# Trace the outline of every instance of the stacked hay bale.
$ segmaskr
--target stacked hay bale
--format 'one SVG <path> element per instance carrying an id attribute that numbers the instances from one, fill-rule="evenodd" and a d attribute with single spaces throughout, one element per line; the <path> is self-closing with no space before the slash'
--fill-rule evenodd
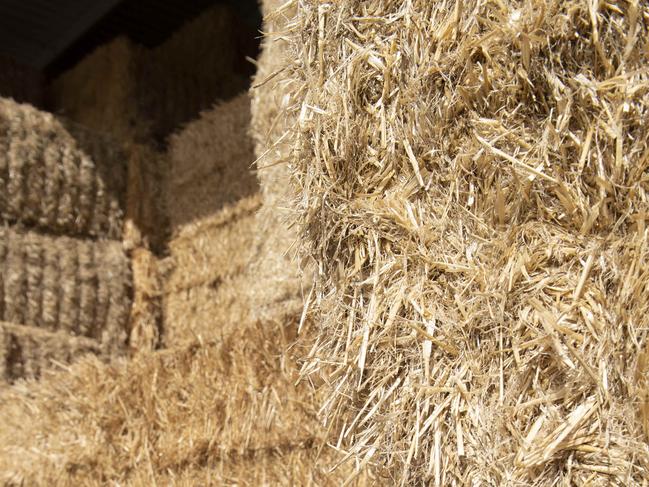
<path id="1" fill-rule="evenodd" d="M 121 239 L 125 194 L 126 168 L 122 151 L 93 134 L 75 127 L 72 134 L 55 116 L 37 110 L 29 105 L 21 105 L 7 99 L 0 99 L 0 218 L 8 223 L 20 222 L 28 226 L 65 234 Z"/>
<path id="2" fill-rule="evenodd" d="M 125 174 L 122 152 L 76 128 L 76 137 L 52 116 L 27 105 L 20 105 L 10 100 L 0 99 L 0 188 L 0 327 L 1 331 L 0 354 L 3 358 L 0 379 L 11 381 L 24 376 L 36 376 L 55 361 L 64 362 L 83 352 L 94 351 L 107 355 L 117 352 L 124 344 L 130 306 L 130 269 L 121 243 Z"/>
<path id="3" fill-rule="evenodd" d="M 260 205 L 257 181 L 250 168 L 254 160 L 252 144 L 247 134 L 250 118 L 249 98 L 244 94 L 207 112 L 170 139 L 164 194 L 172 236 L 168 244 L 170 257 L 166 262 L 167 271 L 164 290 L 165 342 L 177 344 L 199 336 L 205 339 L 226 333 L 224 328 L 246 320 L 252 303 L 249 298 L 248 285 L 254 279 L 249 273 L 249 268 L 257 253 L 255 245 L 257 234 L 255 215 Z"/>
<path id="4" fill-rule="evenodd" d="M 103 133 L 109 133 L 122 140 L 145 138 L 150 129 L 140 116 L 137 103 L 137 71 L 143 55 L 143 49 L 124 37 L 120 37 L 100 47 L 69 71 L 54 80 L 49 88 L 48 101 L 54 111 L 92 130 Z"/>
<path id="5" fill-rule="evenodd" d="M 78 64 L 53 82 L 48 94 L 49 103 L 53 111 L 95 130 L 110 133 L 123 140 L 147 142 L 153 139 L 160 142 L 177 127 L 193 118 L 202 110 L 209 108 L 216 100 L 230 98 L 245 88 L 247 80 L 235 70 L 237 46 L 233 29 L 233 15 L 228 5 L 216 5 L 185 25 L 162 45 L 149 49 L 135 44 L 126 38 L 120 37 L 99 48 Z"/>
<path id="6" fill-rule="evenodd" d="M 291 55 L 284 35 L 292 26 L 288 23 L 295 8 L 291 3 L 278 0 L 265 0 L 262 4 L 265 37 L 262 43 L 262 51 L 258 60 L 258 68 L 251 91 L 252 103 L 252 114 L 251 133 L 255 142 L 256 164 L 262 192 L 263 206 L 258 215 L 260 257 L 256 262 L 254 271 L 257 276 L 255 294 L 262 297 L 263 305 L 254 310 L 257 317 L 264 318 L 284 312 L 288 315 L 301 312 L 303 304 L 303 284 L 310 282 L 309 274 L 300 269 L 294 255 L 294 246 L 297 236 L 289 226 L 291 201 L 293 196 L 289 182 L 291 177 L 287 163 L 290 151 L 288 129 L 295 121 L 295 114 L 287 115 L 288 110 L 286 104 L 290 99 L 290 94 L 295 87 L 289 79 L 281 75 L 284 66 L 289 62 Z"/>
<path id="7" fill-rule="evenodd" d="M 438 485 L 644 485 L 649 477 L 649 449 L 644 440 L 639 408 L 646 414 L 646 344 L 649 321 L 649 197 L 649 71 L 649 6 L 647 2 L 603 3 L 582 1 L 492 2 L 473 1 L 335 2 L 307 0 L 294 3 L 297 13 L 284 33 L 294 52 L 274 79 L 278 86 L 289 87 L 281 109 L 288 119 L 300 114 L 291 136 L 291 173 L 300 195 L 295 204 L 305 253 L 317 261 L 320 339 L 309 370 L 323 372 L 329 397 L 324 406 L 327 421 L 344 425 L 342 437 L 357 456 L 389 464 L 397 481 Z"/>
<path id="8" fill-rule="evenodd" d="M 248 80 L 236 72 L 235 68 L 237 49 L 234 28 L 234 17 L 230 7 L 224 4 L 217 4 L 186 24 L 164 43 L 143 55 L 138 78 L 138 101 L 141 111 L 141 116 L 152 121 L 152 135 L 160 140 L 211 106 L 219 99 L 228 99 L 236 95 L 246 87 Z"/>
<path id="9" fill-rule="evenodd" d="M 128 363 L 109 366 L 91 357 L 63 372 L 51 373 L 39 383 L 0 391 L 0 407 L 3 423 L 0 433 L 0 481 L 9 485 L 94 485 L 100 484 L 141 485 L 272 485 L 340 485 L 355 474 L 347 464 L 330 473 L 313 465 L 319 455 L 320 434 L 308 387 L 294 387 L 297 369 L 286 349 L 294 338 L 290 327 L 266 324 L 242 326 L 226 339 L 139 355 Z M 336 460 L 334 453 L 325 452 L 321 459 Z M 364 473 L 359 483 L 370 478 Z"/>

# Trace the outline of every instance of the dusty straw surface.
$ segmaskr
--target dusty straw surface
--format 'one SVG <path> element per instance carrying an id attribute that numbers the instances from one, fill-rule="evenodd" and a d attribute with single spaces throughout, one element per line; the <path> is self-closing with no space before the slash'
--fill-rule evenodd
<path id="1" fill-rule="evenodd" d="M 246 94 L 242 94 L 229 101 L 220 104 L 205 112 L 198 118 L 169 139 L 169 145 L 164 194 L 172 235 L 176 235 L 189 225 L 214 215 L 224 207 L 254 194 L 258 191 L 258 184 L 252 169 L 254 159 L 252 142 L 246 133 L 250 123 L 250 100 Z"/>
<path id="2" fill-rule="evenodd" d="M 36 328 L 46 331 L 66 333 L 71 336 L 81 336 L 95 340 L 106 351 L 114 352 L 123 347 L 131 302 L 130 292 L 131 276 L 127 258 L 120 242 L 106 241 L 90 241 L 65 237 L 53 237 L 9 227 L 0 227 L 0 321 Z"/>
<path id="3" fill-rule="evenodd" d="M 278 137 L 292 142 L 288 160 L 298 192 L 294 206 L 305 253 L 315 260 L 319 273 L 315 303 L 321 334 L 304 374 L 322 374 L 329 397 L 322 407 L 326 420 L 344 424 L 340 444 L 360 459 L 387 464 L 397 481 L 438 485 L 643 485 L 649 477 L 649 453 L 642 426 L 647 424 L 647 372 L 645 346 L 649 321 L 649 230 L 645 224 L 649 208 L 649 6 L 646 1 L 602 2 L 541 0 L 526 2 L 391 0 L 330 2 L 307 0 L 286 2 L 271 18 L 285 21 L 268 39 L 290 40 L 290 54 L 273 79 L 286 95 L 281 108 L 287 129 Z"/>
<path id="4" fill-rule="evenodd" d="M 7 222 L 20 222 L 52 231 L 75 235 L 120 238 L 123 224 L 123 209 L 126 184 L 126 166 L 120 147 L 78 127 L 69 132 L 53 115 L 38 110 L 28 105 L 21 105 L 6 99 L 0 99 L 0 217 Z"/>
<path id="5" fill-rule="evenodd" d="M 218 342 L 205 342 L 149 354 L 141 354 L 128 363 L 108 366 L 90 357 L 65 371 L 51 372 L 38 384 L 25 383 L 0 391 L 0 411 L 3 421 L 0 438 L 0 479 L 8 485 L 155 485 L 261 485 L 289 485 L 339 485 L 354 472 L 349 464 L 329 474 L 328 469 L 337 460 L 331 449 L 319 454 L 325 432 L 317 424 L 310 389 L 294 385 L 298 371 L 287 351 L 294 338 L 295 324 L 242 324 L 230 337 Z"/>

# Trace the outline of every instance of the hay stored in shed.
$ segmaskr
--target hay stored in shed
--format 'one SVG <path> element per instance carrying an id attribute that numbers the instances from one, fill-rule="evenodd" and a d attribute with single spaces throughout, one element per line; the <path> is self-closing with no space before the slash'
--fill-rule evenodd
<path id="1" fill-rule="evenodd" d="M 253 195 L 258 191 L 258 184 L 252 169 L 254 158 L 253 145 L 247 133 L 250 122 L 250 98 L 245 94 L 241 94 L 231 100 L 219 104 L 204 113 L 197 119 L 169 138 L 168 167 L 164 184 L 166 203 L 172 234 L 180 232 L 185 226 L 213 216 L 226 206 Z"/>
<path id="2" fill-rule="evenodd" d="M 20 105 L 10 100 L 0 99 L 0 217 L 6 222 L 19 222 L 27 225 L 73 235 L 115 238 L 120 239 L 123 223 L 123 208 L 126 185 L 126 166 L 122 151 L 113 143 L 79 128 L 74 129 L 74 136 L 52 115 L 38 110 L 28 105 Z"/>
<path id="3" fill-rule="evenodd" d="M 217 101 L 233 97 L 246 88 L 248 79 L 235 70 L 237 49 L 234 31 L 235 22 L 231 8 L 224 4 L 217 4 L 183 26 L 160 46 L 146 52 L 141 61 L 138 74 L 138 100 L 142 116 L 152 122 L 151 133 L 156 139 L 162 139 L 202 111 L 207 109 Z"/>
<path id="4" fill-rule="evenodd" d="M 316 261 L 319 270 L 317 300 L 320 342 L 305 373 L 322 372 L 330 395 L 323 407 L 327 421 L 344 424 L 342 439 L 352 455 L 389 464 L 397 481 L 438 485 L 643 485 L 649 477 L 649 454 L 638 409 L 645 394 L 647 368 L 635 367 L 647 339 L 649 302 L 649 232 L 647 226 L 649 179 L 649 4 L 636 1 L 612 3 L 546 0 L 530 2 L 430 1 L 305 1 L 285 3 L 283 13 L 295 6 L 296 14 L 282 34 L 291 41 L 292 53 L 274 81 L 291 89 L 282 111 L 292 124 L 291 169 L 300 196 L 295 200 L 304 251 Z"/>
<path id="5" fill-rule="evenodd" d="M 169 256 L 164 265 L 168 269 L 164 276 L 164 290 L 165 344 L 177 344 L 192 340 L 199 336 L 207 340 L 226 335 L 231 332 L 230 326 L 250 317 L 250 308 L 256 305 L 255 297 L 251 295 L 251 288 L 256 276 L 250 273 L 250 265 L 258 254 L 255 244 L 257 237 L 257 226 L 256 213 L 260 206 L 260 196 L 256 195 L 242 199 L 238 204 L 227 206 L 213 216 L 183 227 L 176 237 L 169 242 Z"/>
<path id="6" fill-rule="evenodd" d="M 123 140 L 136 140 L 145 139 L 150 129 L 145 120 L 140 117 L 138 111 L 138 83 L 137 70 L 142 58 L 144 49 L 136 45 L 125 37 L 119 37 L 98 48 L 70 70 L 64 73 L 52 82 L 48 91 L 48 105 L 53 112 L 64 116 L 94 131 L 111 134 Z"/>
<path id="7" fill-rule="evenodd" d="M 110 366 L 90 357 L 73 366 L 66 372 L 51 372 L 39 383 L 26 383 L 0 391 L 0 414 L 4 421 L 0 434 L 0 479 L 8 484 L 51 485 L 98 485 L 108 483 L 139 485 L 165 484 L 186 485 L 197 478 L 202 485 L 249 484 L 262 478 L 294 478 L 298 485 L 305 485 L 315 476 L 327 484 L 326 469 L 335 458 L 326 452 L 317 460 L 325 433 L 318 425 L 307 385 L 295 386 L 297 369 L 291 356 L 285 353 L 294 338 L 295 325 L 240 323 L 236 332 L 221 342 L 209 342 L 139 355 L 129 362 Z M 352 472 L 348 465 L 333 473 L 335 486 Z"/>
<path id="8" fill-rule="evenodd" d="M 117 350 L 123 345 L 131 301 L 130 293 L 131 277 L 127 258 L 120 242 L 83 240 L 65 237 L 54 237 L 10 227 L 0 227 L 0 299 L 0 320 L 50 331 L 60 331 L 97 340 L 99 344 L 109 350 Z"/>
<path id="9" fill-rule="evenodd" d="M 71 335 L 62 331 L 50 331 L 31 326 L 0 321 L 0 389 L 5 385 L 1 382 L 11 383 L 19 379 L 37 378 L 49 369 L 69 363 L 87 353 L 91 353 L 101 356 L 106 352 L 98 341 L 93 339 Z"/>

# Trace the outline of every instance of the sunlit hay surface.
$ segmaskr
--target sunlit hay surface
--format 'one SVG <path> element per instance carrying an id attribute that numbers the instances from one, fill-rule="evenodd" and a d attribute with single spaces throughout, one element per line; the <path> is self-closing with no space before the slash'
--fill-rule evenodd
<path id="1" fill-rule="evenodd" d="M 289 171 L 298 191 L 294 206 L 305 253 L 314 259 L 319 270 L 314 308 L 320 324 L 320 338 L 303 373 L 323 376 L 330 397 L 322 407 L 326 420 L 344 424 L 339 444 L 361 459 L 390 465 L 397 480 L 445 485 L 639 485 L 648 478 L 649 454 L 642 425 L 647 425 L 647 362 L 644 349 L 649 321 L 649 172 L 649 4 L 645 1 L 614 2 L 558 1 L 340 1 L 302 0 L 285 4 L 271 16 L 285 19 L 282 30 L 268 35 L 289 41 L 291 54 L 275 75 L 277 84 L 292 85 L 282 108 L 285 120 L 298 119 L 284 131 L 292 143 Z"/>
<path id="2" fill-rule="evenodd" d="M 25 382 L 0 391 L 0 417 L 4 418 L 0 432 L 0 481 L 5 485 L 135 485 L 340 485 L 354 475 L 354 465 L 349 463 L 330 473 L 340 459 L 335 451 L 323 445 L 325 431 L 316 422 L 314 403 L 310 390 L 305 384 L 295 385 L 298 371 L 291 354 L 285 352 L 294 340 L 295 323 L 247 323 L 223 340 L 192 344 L 157 352 L 139 354 L 130 361 L 106 365 L 91 356 L 62 371 L 48 371 L 39 383 Z M 370 478 L 367 472 L 354 480 L 360 485 Z"/>

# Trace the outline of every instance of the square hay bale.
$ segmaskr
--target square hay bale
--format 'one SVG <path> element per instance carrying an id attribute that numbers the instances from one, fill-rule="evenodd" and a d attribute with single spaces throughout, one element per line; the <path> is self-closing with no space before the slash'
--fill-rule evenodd
<path id="1" fill-rule="evenodd" d="M 94 130 L 109 133 L 120 139 L 141 142 L 153 140 L 161 142 L 172 132 L 221 99 L 229 99 L 246 88 L 249 79 L 238 72 L 236 36 L 233 30 L 234 20 L 230 7 L 223 4 L 217 4 L 182 27 L 161 45 L 150 49 L 133 43 L 125 37 L 118 38 L 100 47 L 52 83 L 48 93 L 48 100 L 52 110 Z"/>
<path id="2" fill-rule="evenodd" d="M 250 281 L 250 276 L 246 274 L 226 277 L 213 283 L 198 285 L 174 291 L 164 295 L 163 300 L 164 331 L 163 344 L 169 346 L 188 343 L 197 340 L 219 340 L 230 335 L 239 327 L 241 323 L 251 319 L 252 309 L 255 303 L 248 298 L 248 289 Z"/>
<path id="3" fill-rule="evenodd" d="M 213 105 L 218 99 L 229 99 L 246 88 L 248 80 L 237 72 L 235 64 L 237 49 L 234 31 L 234 17 L 230 7 L 224 4 L 217 4 L 183 26 L 160 46 L 148 51 L 141 61 L 138 74 L 138 101 L 142 117 L 152 122 L 151 132 L 154 137 L 161 140 L 181 125 L 195 118 L 197 114 Z"/>
<path id="4" fill-rule="evenodd" d="M 169 242 L 169 257 L 165 263 L 169 270 L 164 275 L 164 294 L 163 305 L 165 344 L 177 344 L 200 336 L 206 339 L 229 334 L 232 330 L 225 328 L 249 317 L 249 308 L 255 304 L 250 292 L 255 276 L 250 273 L 250 266 L 258 253 L 254 244 L 257 236 L 256 212 L 260 205 L 260 197 L 256 195 L 242 200 L 236 205 L 226 207 L 214 216 L 184 227 L 174 239 Z"/>
<path id="5" fill-rule="evenodd" d="M 240 200 L 236 205 L 227 206 L 213 216 L 190 225 L 185 225 L 168 244 L 169 254 L 173 264 L 173 270 L 166 280 L 166 291 L 171 292 L 203 284 L 210 284 L 244 272 L 257 253 L 254 243 L 257 235 L 256 214 L 260 206 L 259 194 Z"/>
<path id="6" fill-rule="evenodd" d="M 93 339 L 104 349 L 113 351 L 118 350 L 124 345 L 131 300 L 131 278 L 128 260 L 120 242 L 83 240 L 65 237 L 54 237 L 10 227 L 0 227 L 0 321 L 56 332 Z"/>
<path id="7" fill-rule="evenodd" d="M 58 365 L 70 363 L 81 356 L 90 353 L 101 355 L 105 352 L 97 340 L 76 336 L 60 331 L 49 331 L 41 328 L 4 322 L 0 320 L 0 389 L 3 381 L 10 383 L 20 379 L 38 378 L 46 371 Z"/>
<path id="8" fill-rule="evenodd" d="M 69 130 L 53 116 L 27 105 L 21 105 L 6 99 L 0 99 L 0 217 L 6 222 L 20 222 L 28 225 L 68 234 L 119 239 L 122 233 L 124 200 L 126 185 L 126 166 L 123 153 L 114 143 L 77 127 Z"/>
<path id="9" fill-rule="evenodd" d="M 48 102 L 53 111 L 97 132 L 109 133 L 122 140 L 138 139 L 146 136 L 149 128 L 138 112 L 138 83 L 137 70 L 142 58 L 143 49 L 124 37 L 119 37 L 97 49 L 73 68 L 60 76 L 51 83 L 48 93 Z"/>
<path id="10" fill-rule="evenodd" d="M 246 94 L 242 94 L 231 100 L 220 104 L 201 114 L 200 118 L 189 124 L 176 134 L 170 137 L 169 144 L 165 190 L 166 205 L 169 217 L 172 233 L 180 231 L 183 226 L 214 215 L 227 205 L 253 195 L 258 191 L 258 185 L 251 167 L 254 161 L 254 155 L 252 143 L 247 133 L 250 122 L 250 100 Z"/>
<path id="11" fill-rule="evenodd" d="M 649 321 L 649 178 L 649 6 L 646 1 L 608 4 L 584 1 L 490 2 L 475 1 L 337 2 L 308 0 L 285 3 L 270 19 L 289 17 L 282 37 L 289 41 L 290 54 L 272 81 L 287 89 L 276 124 L 288 123 L 286 156 L 297 194 L 293 204 L 303 252 L 315 261 L 319 272 L 315 304 L 320 337 L 309 370 L 324 374 L 324 420 L 344 426 L 343 441 L 359 459 L 383 461 L 392 471 L 393 482 L 438 485 L 645 485 L 649 476 L 649 451 L 641 420 L 646 417 L 646 366 L 642 366 Z"/>
<path id="12" fill-rule="evenodd" d="M 73 366 L 67 371 L 51 372 L 38 383 L 25 383 L 0 391 L 0 415 L 4 420 L 0 432 L 0 478 L 3 482 L 36 485 L 92 485 L 96 482 L 141 485 L 175 483 L 181 478 L 185 484 L 195 475 L 207 475 L 207 485 L 239 484 L 246 485 L 267 478 L 294 478 L 300 486 L 315 478 L 322 478 L 326 485 L 324 473 L 338 458 L 326 451 L 323 441 L 328 435 L 316 422 L 311 393 L 306 384 L 296 385 L 297 369 L 292 357 L 286 350 L 295 338 L 295 324 L 242 324 L 234 334 L 221 342 L 210 342 L 139 355 L 127 363 L 108 366 L 91 357 Z M 335 479 L 353 472 L 348 466 L 333 474 Z"/>

